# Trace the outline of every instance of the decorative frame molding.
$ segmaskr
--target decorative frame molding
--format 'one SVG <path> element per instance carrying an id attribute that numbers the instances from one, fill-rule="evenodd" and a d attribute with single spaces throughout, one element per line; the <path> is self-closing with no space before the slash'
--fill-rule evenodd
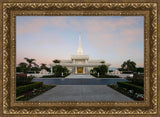
<path id="1" fill-rule="evenodd" d="M 11 2 L 2 2 L 1 4 L 3 12 L 2 23 L 3 21 L 2 27 L 3 33 L 2 31 L 3 36 L 0 44 L 0 48 L 2 49 L 2 62 L 0 63 L 2 66 L 1 70 L 3 78 L 1 82 L 2 86 L 2 115 L 21 114 L 104 114 L 157 114 L 158 112 L 158 64 L 158 9 L 158 2 L 139 3 L 135 3 L 123 2 L 118 3 L 110 2 L 111 3 L 103 2 L 74 2 L 55 2 L 53 1 L 48 3 L 33 3 L 29 3 L 19 2 L 15 3 Z M 48 16 L 46 15 L 57 16 L 79 16 L 77 15 L 84 16 L 108 16 L 106 15 L 113 16 L 115 15 L 120 16 L 131 16 L 144 16 L 145 19 L 144 24 L 145 22 L 144 39 L 144 50 L 145 82 L 145 100 L 141 102 L 140 101 L 128 102 L 127 101 L 123 102 L 120 101 L 116 102 L 109 101 L 105 102 L 87 102 L 83 101 L 73 102 L 69 101 L 65 102 L 55 102 L 57 101 L 48 102 L 38 101 L 40 102 L 15 101 L 15 79 L 16 47 L 16 26 L 15 24 L 16 20 L 16 16 L 39 16 L 37 15 Z"/>

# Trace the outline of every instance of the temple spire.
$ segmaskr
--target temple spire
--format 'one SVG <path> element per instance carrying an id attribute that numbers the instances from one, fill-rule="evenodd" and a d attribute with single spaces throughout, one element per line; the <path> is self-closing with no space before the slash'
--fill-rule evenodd
<path id="1" fill-rule="evenodd" d="M 81 31 L 79 34 L 79 45 L 77 51 L 77 55 L 83 55 L 83 50 L 81 46 Z"/>

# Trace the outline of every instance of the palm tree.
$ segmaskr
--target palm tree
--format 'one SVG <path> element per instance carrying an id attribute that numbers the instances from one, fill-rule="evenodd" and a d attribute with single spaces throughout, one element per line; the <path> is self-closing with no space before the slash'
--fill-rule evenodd
<path id="1" fill-rule="evenodd" d="M 22 68 L 26 68 L 27 67 L 27 63 L 21 62 L 18 66 Z"/>
<path id="2" fill-rule="evenodd" d="M 28 68 L 30 72 L 32 65 L 36 65 L 34 66 L 38 65 L 34 62 L 36 60 L 34 59 L 24 58 L 27 62 L 28 64 Z"/>
<path id="3" fill-rule="evenodd" d="M 55 63 L 60 63 L 60 60 L 56 59 L 52 61 Z"/>
<path id="4" fill-rule="evenodd" d="M 99 62 L 102 63 L 103 66 L 105 63 L 105 61 L 103 61 Z"/>
<path id="5" fill-rule="evenodd" d="M 134 61 L 128 60 L 126 62 L 125 60 L 121 66 L 123 71 L 135 71 L 136 69 L 136 63 Z"/>
<path id="6" fill-rule="evenodd" d="M 100 63 L 105 63 L 105 61 L 101 61 Z"/>
<path id="7" fill-rule="evenodd" d="M 46 69 L 46 67 L 47 69 L 46 64 L 42 63 L 40 68 L 42 69 Z"/>
<path id="8" fill-rule="evenodd" d="M 27 73 L 28 69 L 27 67 L 27 63 L 22 62 L 18 65 L 17 69 L 19 69 L 19 72 Z"/>

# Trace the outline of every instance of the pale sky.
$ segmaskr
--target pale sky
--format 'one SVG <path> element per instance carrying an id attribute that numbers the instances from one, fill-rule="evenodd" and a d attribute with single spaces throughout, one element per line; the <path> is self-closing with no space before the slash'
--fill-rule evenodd
<path id="1" fill-rule="evenodd" d="M 81 32 L 81 37 L 83 52 L 84 55 L 89 55 L 90 60 L 99 59 L 104 59 L 106 62 L 111 64 L 111 67 L 120 67 L 123 62 L 129 59 L 137 63 L 137 67 L 144 67 L 144 16 L 16 16 L 16 51 L 17 56 L 16 61 L 18 65 L 21 62 L 25 62 L 24 58 L 34 58 L 38 64 L 44 63 L 48 65 L 55 59 L 70 59 L 71 55 L 77 54 L 76 53 L 78 46 L 79 32 Z"/>

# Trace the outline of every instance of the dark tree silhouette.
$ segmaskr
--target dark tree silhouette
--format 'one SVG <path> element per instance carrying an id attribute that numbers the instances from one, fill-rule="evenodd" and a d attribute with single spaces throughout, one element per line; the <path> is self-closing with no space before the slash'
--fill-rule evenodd
<path id="1" fill-rule="evenodd" d="M 134 61 L 128 60 L 126 62 L 125 60 L 121 66 L 122 70 L 123 71 L 136 71 L 136 63 Z"/>

